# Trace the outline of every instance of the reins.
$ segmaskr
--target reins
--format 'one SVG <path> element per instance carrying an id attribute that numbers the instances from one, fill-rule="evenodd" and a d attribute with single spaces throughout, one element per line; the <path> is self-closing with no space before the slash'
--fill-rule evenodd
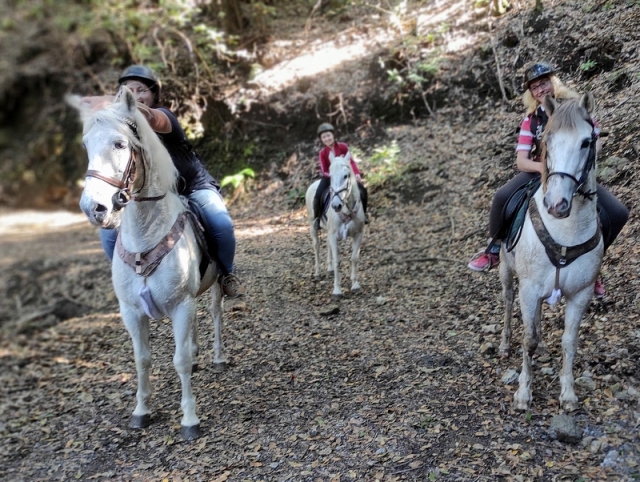
<path id="1" fill-rule="evenodd" d="M 126 206 L 132 199 L 137 202 L 150 201 L 157 201 L 163 199 L 166 194 L 145 197 L 136 195 L 144 189 L 146 178 L 146 167 L 144 159 L 138 161 L 137 151 L 132 147 L 130 151 L 130 156 L 121 179 L 107 176 L 95 170 L 87 170 L 85 176 L 99 179 L 120 190 L 113 195 L 112 200 L 115 212 Z M 142 179 L 142 184 L 138 190 L 134 193 L 130 192 L 130 186 L 132 186 L 136 178 L 137 166 L 141 166 L 143 172 Z M 131 118 L 122 117 L 122 118 L 138 141 L 140 141 L 137 125 Z"/>

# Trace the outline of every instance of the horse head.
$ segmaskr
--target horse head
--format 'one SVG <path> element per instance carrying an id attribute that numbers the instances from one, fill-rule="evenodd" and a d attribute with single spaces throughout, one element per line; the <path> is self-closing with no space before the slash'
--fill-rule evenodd
<path id="1" fill-rule="evenodd" d="M 331 152 L 329 156 L 331 162 L 329 171 L 330 175 L 332 196 L 331 205 L 336 212 L 340 212 L 350 197 L 355 183 L 355 176 L 351 168 L 350 161 L 350 152 L 343 156 L 336 157 Z"/>
<path id="2" fill-rule="evenodd" d="M 543 153 L 543 184 L 544 196 L 543 203 L 549 214 L 557 218 L 567 218 L 571 213 L 573 199 L 577 194 L 591 200 L 595 192 L 595 163 L 597 138 L 591 116 L 594 105 L 593 94 L 587 93 L 580 98 L 567 100 L 560 104 L 548 96 L 544 104 L 549 119 L 542 139 Z"/>
<path id="3" fill-rule="evenodd" d="M 128 88 L 122 87 L 112 104 L 100 110 L 93 111 L 76 96 L 68 97 L 66 101 L 79 111 L 83 125 L 83 144 L 87 152 L 89 162 L 83 191 L 80 202 L 80 207 L 92 224 L 107 228 L 114 228 L 119 225 L 121 209 L 128 204 L 131 199 L 138 201 L 162 198 L 175 182 L 176 171 L 168 154 L 140 111 L 134 96 Z M 151 156 L 159 166 L 154 171 L 162 173 L 151 177 L 150 168 Z M 157 154 L 163 154 L 161 162 L 156 162 Z M 148 197 L 150 191 L 160 196 Z M 163 165 L 167 171 L 162 175 Z M 165 179 L 158 183 L 157 179 Z"/>

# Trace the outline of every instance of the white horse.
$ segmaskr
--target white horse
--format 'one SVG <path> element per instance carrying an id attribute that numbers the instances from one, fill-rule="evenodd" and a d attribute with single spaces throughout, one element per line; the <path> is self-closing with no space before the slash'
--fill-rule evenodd
<path id="1" fill-rule="evenodd" d="M 211 299 L 210 310 L 214 324 L 214 368 L 223 369 L 226 363 L 221 334 L 222 295 L 215 263 L 204 264 L 202 278 L 200 268 L 203 252 L 197 240 L 194 225 L 189 221 L 190 213 L 175 191 L 177 171 L 166 149 L 137 108 L 136 100 L 128 88 L 123 88 L 112 105 L 103 110 L 93 112 L 84 107 L 77 96 L 68 97 L 68 102 L 80 111 L 83 122 L 83 141 L 89 160 L 80 206 L 92 224 L 105 228 L 119 228 L 119 236 L 112 264 L 112 282 L 119 302 L 121 315 L 132 341 L 138 378 L 137 403 L 130 422 L 131 428 L 145 428 L 151 421 L 149 402 L 151 391 L 149 377 L 151 358 L 149 343 L 149 318 L 171 318 L 175 344 L 174 365 L 182 385 L 181 407 L 183 412 L 180 431 L 187 440 L 200 436 L 199 420 L 196 414 L 196 404 L 191 385 L 191 373 L 198 351 L 196 320 L 196 297 L 210 287 Z"/>
<path id="2" fill-rule="evenodd" d="M 343 296 L 340 286 L 338 242 L 348 237 L 352 237 L 351 274 L 351 292 L 360 292 L 360 285 L 358 279 L 358 259 L 363 236 L 365 217 L 356 177 L 351 167 L 350 160 L 350 155 L 336 157 L 330 152 L 330 183 L 331 208 L 327 210 L 326 216 L 322 217 L 321 226 L 327 230 L 327 270 L 334 273 L 334 286 L 332 298 L 337 300 Z M 320 252 L 318 232 L 315 228 L 314 221 L 313 201 L 320 179 L 310 185 L 306 193 L 306 204 L 315 259 L 314 273 L 317 278 L 320 274 Z"/>
<path id="3" fill-rule="evenodd" d="M 519 278 L 519 297 L 524 326 L 522 371 L 519 377 L 519 387 L 514 396 L 514 407 L 519 410 L 528 410 L 532 399 L 531 386 L 531 359 L 542 336 L 541 321 L 541 307 L 544 300 L 552 304 L 564 296 L 566 300 L 564 331 L 562 338 L 563 364 L 560 376 L 561 389 L 560 406 L 569 412 L 577 408 L 578 400 L 574 391 L 573 365 L 581 319 L 592 297 L 595 281 L 600 269 L 603 256 L 603 242 L 596 206 L 596 138 L 591 113 L 594 103 L 592 94 L 586 94 L 580 99 L 568 100 L 559 105 L 549 98 L 545 103 L 545 109 L 550 117 L 542 141 L 544 170 L 541 187 L 532 198 L 519 243 L 509 254 L 503 245 L 501 252 L 500 276 L 506 306 L 500 351 L 504 355 L 510 352 L 511 320 L 514 297 L 514 274 Z"/>

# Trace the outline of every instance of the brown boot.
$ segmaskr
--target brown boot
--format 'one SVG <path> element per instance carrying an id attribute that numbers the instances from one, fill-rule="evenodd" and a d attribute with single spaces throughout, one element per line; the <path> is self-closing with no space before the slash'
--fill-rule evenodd
<path id="1" fill-rule="evenodd" d="M 236 275 L 232 273 L 230 273 L 222 277 L 222 286 L 224 294 L 229 298 L 235 298 L 239 297 L 244 296 L 246 291 L 244 287 L 241 285 L 240 281 Z"/>

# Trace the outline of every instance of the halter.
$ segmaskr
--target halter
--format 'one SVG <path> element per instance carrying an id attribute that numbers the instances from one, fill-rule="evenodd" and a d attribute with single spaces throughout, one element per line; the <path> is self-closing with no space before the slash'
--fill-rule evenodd
<path id="1" fill-rule="evenodd" d="M 135 202 L 148 201 L 157 201 L 164 198 L 165 194 L 158 196 L 148 197 L 136 196 L 144 187 L 144 180 L 146 180 L 146 168 L 144 160 L 142 162 L 138 162 L 136 149 L 131 148 L 129 160 L 128 160 L 121 179 L 119 179 L 102 174 L 98 171 L 94 170 L 87 170 L 85 176 L 99 179 L 120 190 L 112 196 L 112 202 L 114 206 L 114 211 L 118 211 L 127 205 L 132 198 Z M 138 165 L 142 166 L 143 174 L 143 183 L 135 194 L 130 192 L 130 187 L 134 182 Z M 137 140 L 140 141 L 137 125 L 131 118 L 122 117 L 124 121 L 128 126 Z"/>
<path id="2" fill-rule="evenodd" d="M 546 179 L 548 180 L 551 176 L 556 175 L 570 178 L 575 183 L 576 187 L 573 192 L 572 198 L 579 194 L 585 198 L 592 200 L 597 191 L 584 192 L 582 189 L 588 178 L 590 171 L 595 168 L 596 148 L 597 136 L 595 132 L 595 127 L 591 119 L 584 119 L 592 126 L 591 138 L 589 141 L 589 149 L 588 156 L 579 179 L 568 173 L 564 172 L 550 172 L 546 160 L 546 147 L 545 150 L 545 159 Z M 546 188 L 546 180 L 545 182 L 545 190 Z"/>

